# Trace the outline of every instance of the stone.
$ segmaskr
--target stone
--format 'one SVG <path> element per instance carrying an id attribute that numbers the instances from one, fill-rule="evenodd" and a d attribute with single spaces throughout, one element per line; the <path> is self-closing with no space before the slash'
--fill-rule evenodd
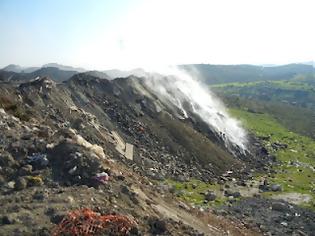
<path id="1" fill-rule="evenodd" d="M 115 178 L 117 178 L 117 180 L 124 181 L 125 180 L 125 176 L 121 175 L 119 175 Z"/>
<path id="2" fill-rule="evenodd" d="M 226 197 L 233 196 L 233 192 L 230 190 L 226 190 L 225 189 L 224 194 Z"/>
<path id="3" fill-rule="evenodd" d="M 181 182 L 185 182 L 186 180 L 187 179 L 183 176 L 177 176 L 175 179 L 176 181 Z"/>
<path id="4" fill-rule="evenodd" d="M 153 217 L 149 219 L 150 232 L 155 235 L 158 234 L 162 234 L 166 232 L 167 230 L 167 225 L 165 221 L 156 217 Z"/>
<path id="5" fill-rule="evenodd" d="M 16 223 L 16 220 L 10 215 L 6 215 L 2 217 L 1 221 L 3 225 L 14 224 Z"/>
<path id="6" fill-rule="evenodd" d="M 11 167 L 16 165 L 17 163 L 10 153 L 6 152 L 0 154 L 0 166 L 5 167 Z"/>
<path id="7" fill-rule="evenodd" d="M 216 198 L 216 194 L 213 192 L 210 191 L 206 193 L 205 196 L 205 200 L 210 201 L 214 201 Z"/>
<path id="8" fill-rule="evenodd" d="M 282 212 L 287 210 L 288 208 L 288 207 L 285 203 L 279 202 L 274 202 L 272 205 L 272 210 L 280 211 Z"/>
<path id="9" fill-rule="evenodd" d="M 5 179 L 1 174 L 0 176 L 0 185 L 3 185 L 5 183 Z"/>
<path id="10" fill-rule="evenodd" d="M 282 186 L 278 184 L 272 184 L 270 188 L 272 191 L 277 192 L 282 191 Z"/>
<path id="11" fill-rule="evenodd" d="M 7 187 L 10 189 L 14 189 L 15 185 L 15 181 L 11 181 L 7 183 Z"/>
<path id="12" fill-rule="evenodd" d="M 29 175 L 31 174 L 33 169 L 32 165 L 27 164 L 27 165 L 24 166 L 20 169 L 19 174 L 22 176 Z"/>
<path id="13" fill-rule="evenodd" d="M 50 221 L 55 224 L 57 224 L 61 222 L 65 215 L 61 213 L 57 213 L 59 212 L 52 214 L 51 218 L 50 216 Z"/>
<path id="14" fill-rule="evenodd" d="M 188 211 L 190 211 L 190 207 L 186 204 L 180 201 L 178 205 L 179 207 Z"/>
<path id="15" fill-rule="evenodd" d="M 264 184 L 258 186 L 259 190 L 263 192 L 264 191 L 268 191 L 269 190 L 269 186 Z M 252 187 L 252 186 L 251 185 L 251 187 Z"/>
<path id="16" fill-rule="evenodd" d="M 129 234 L 130 235 L 132 236 L 133 235 L 142 235 L 139 233 L 139 229 L 135 226 L 134 226 L 130 229 Z"/>
<path id="17" fill-rule="evenodd" d="M 121 185 L 121 192 L 127 195 L 131 194 L 130 193 L 130 192 L 129 188 L 125 185 Z"/>
<path id="18" fill-rule="evenodd" d="M 222 209 L 215 209 L 214 212 L 217 216 L 218 215 L 224 216 L 228 215 L 228 212 Z"/>
<path id="19" fill-rule="evenodd" d="M 37 192 L 33 195 L 33 199 L 38 200 L 43 200 L 48 197 L 48 193 L 46 192 Z"/>
<path id="20" fill-rule="evenodd" d="M 231 195 L 235 198 L 237 198 L 241 197 L 241 196 L 240 192 L 235 192 Z"/>
<path id="21" fill-rule="evenodd" d="M 16 180 L 14 188 L 16 189 L 14 190 L 22 190 L 26 188 L 27 186 L 27 180 L 25 178 L 21 177 L 20 177 Z"/>

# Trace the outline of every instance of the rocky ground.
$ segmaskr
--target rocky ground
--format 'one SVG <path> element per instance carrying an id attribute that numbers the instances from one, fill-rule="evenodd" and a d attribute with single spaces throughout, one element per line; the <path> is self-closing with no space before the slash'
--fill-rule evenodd
<path id="1" fill-rule="evenodd" d="M 145 177 L 139 175 L 131 169 L 132 163 L 123 164 L 120 160 L 115 160 L 106 155 L 100 146 L 89 144 L 72 129 L 63 128 L 55 133 L 46 125 L 22 121 L 0 109 L 1 123 L 2 145 L 1 160 L 1 208 L 0 212 L 1 218 L 1 224 L 0 231 L 2 235 L 49 235 L 56 226 L 69 211 L 84 208 L 90 208 L 102 214 L 123 214 L 133 219 L 136 223 L 133 234 L 138 235 L 147 234 L 178 235 L 226 235 L 229 229 L 239 235 L 251 235 L 253 231 L 226 221 L 223 227 L 218 216 L 202 213 L 187 206 L 183 210 L 183 205 L 175 200 L 172 191 L 158 186 Z M 95 178 L 96 174 L 106 172 L 109 177 L 103 182 Z M 210 222 L 212 227 L 207 227 Z"/>
<path id="2" fill-rule="evenodd" d="M 237 218 L 241 219 L 248 224 L 252 224 L 258 226 L 265 234 L 270 235 L 315 235 L 315 215 L 314 211 L 306 210 L 288 202 L 279 200 L 269 200 L 258 198 L 248 198 L 248 199 L 240 201 L 226 208 L 226 211 L 220 212 L 225 215 L 229 214 L 232 215 L 236 215 Z"/>
<path id="3" fill-rule="evenodd" d="M 203 125 L 197 120 L 179 120 L 170 109 L 149 95 L 143 96 L 130 79 L 120 79 L 112 81 L 101 80 L 92 76 L 79 75 L 62 84 L 57 84 L 46 77 L 29 82 L 1 83 L 0 90 L 0 213 L 0 235 L 49 235 L 66 214 L 70 211 L 82 208 L 90 208 L 101 214 L 120 214 L 126 216 L 135 222 L 131 235 L 260 235 L 264 233 L 283 235 L 290 233 L 310 235 L 314 232 L 314 213 L 274 200 L 265 200 L 257 197 L 230 202 L 229 207 L 213 212 L 211 208 L 204 208 L 179 199 L 181 193 L 169 180 L 183 183 L 192 179 L 197 179 L 206 183 L 214 183 L 224 186 L 230 181 L 237 182 L 240 187 L 251 179 L 253 171 L 262 172 L 270 170 L 270 165 L 275 161 L 253 136 L 251 155 L 234 155 L 224 147 L 221 140 L 208 130 L 202 129 Z M 132 159 L 128 159 L 117 147 L 117 138 L 112 131 L 117 132 L 123 141 L 134 146 Z M 210 192 L 206 197 L 210 202 L 212 197 Z M 258 214 L 254 208 L 259 208 L 262 214 Z M 273 204 L 278 204 L 280 208 L 275 209 Z"/>

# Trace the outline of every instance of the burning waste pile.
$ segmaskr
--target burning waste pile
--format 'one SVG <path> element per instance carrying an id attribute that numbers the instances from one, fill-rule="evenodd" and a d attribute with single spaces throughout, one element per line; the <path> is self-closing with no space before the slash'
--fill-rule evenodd
<path id="1" fill-rule="evenodd" d="M 207 124 L 211 130 L 215 132 L 224 142 L 226 147 L 232 151 L 236 149 L 244 154 L 247 149 L 247 133 L 242 127 L 239 121 L 231 117 L 228 113 L 224 105 L 210 90 L 205 88 L 196 78 L 183 71 L 175 68 L 166 68 L 168 69 L 158 70 L 158 73 L 146 73 L 146 79 L 143 79 L 144 84 L 153 91 L 163 103 L 167 106 L 176 108 L 178 114 L 178 118 L 185 119 L 197 116 Z"/>

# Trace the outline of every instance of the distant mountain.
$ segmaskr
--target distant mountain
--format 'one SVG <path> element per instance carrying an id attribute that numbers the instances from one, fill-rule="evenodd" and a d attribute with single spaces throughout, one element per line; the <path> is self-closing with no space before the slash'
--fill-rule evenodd
<path id="1" fill-rule="evenodd" d="M 73 76 L 74 75 L 78 73 L 77 71 L 69 71 L 61 70 L 57 68 L 53 67 L 45 67 L 34 71 L 30 73 L 21 72 L 19 73 L 11 71 L 1 70 L 0 71 L 0 80 L 3 81 L 28 81 L 36 78 L 37 77 L 49 77 L 53 80 L 57 82 L 61 82 L 67 80 Z"/>
<path id="2" fill-rule="evenodd" d="M 114 78 L 118 78 L 127 77 L 131 75 L 137 76 L 140 77 L 144 76 L 148 73 L 146 71 L 141 68 L 135 68 L 137 69 L 129 70 L 123 70 L 115 69 L 102 71 L 105 73 L 109 76 L 114 79 Z"/>
<path id="3" fill-rule="evenodd" d="M 200 78 L 207 84 L 232 83 L 235 82 L 247 82 L 273 80 L 290 80 L 295 78 L 298 76 L 315 76 L 315 70 L 312 64 L 314 62 L 309 62 L 308 63 L 281 65 L 282 66 L 266 65 L 222 65 L 200 64 L 196 64 L 178 65 L 179 68 L 191 74 Z M 55 63 L 49 63 L 40 68 L 36 67 L 31 67 L 27 68 L 12 64 L 7 66 L 1 70 L 1 80 L 27 80 L 32 79 L 38 76 L 48 76 L 58 82 L 64 81 L 78 73 L 85 73 L 92 76 L 104 79 L 110 79 L 126 77 L 132 75 L 140 77 L 144 77 L 148 75 L 146 71 L 140 68 L 138 68 L 131 70 L 119 70 L 117 69 L 101 71 L 86 71 L 85 69 L 62 65 Z M 18 74 L 3 73 L 4 72 L 20 73 Z"/>
<path id="4" fill-rule="evenodd" d="M 67 66 L 56 63 L 50 63 L 43 65 L 42 68 L 50 67 L 54 67 L 60 69 L 60 70 L 69 71 L 85 72 L 87 71 L 83 68 L 77 67 Z"/>
<path id="5" fill-rule="evenodd" d="M 13 72 L 20 73 L 23 69 L 21 66 L 13 64 L 11 64 L 7 66 L 2 69 L 2 70 L 7 71 Z"/>
<path id="6" fill-rule="evenodd" d="M 0 70 L 0 81 L 8 82 L 9 81 L 15 81 L 24 80 L 25 78 L 24 74 L 20 73 L 18 73 L 10 71 Z"/>
<path id="7" fill-rule="evenodd" d="M 53 80 L 57 82 L 60 82 L 65 81 L 72 77 L 74 75 L 78 73 L 78 71 L 61 70 L 61 69 L 54 67 L 42 67 L 40 69 L 28 74 L 27 75 L 28 78 L 31 79 L 35 78 L 39 76 L 40 77 L 48 76 L 49 77 Z"/>
<path id="8" fill-rule="evenodd" d="M 113 78 L 111 77 L 105 73 L 104 72 L 96 71 L 86 71 L 88 72 L 84 72 L 84 74 L 95 77 L 99 77 L 98 78 L 111 80 Z"/>
<path id="9" fill-rule="evenodd" d="M 221 65 L 199 64 L 190 64 L 188 65 L 180 65 L 179 68 L 193 75 L 197 75 L 199 77 L 205 82 L 209 84 L 240 82 L 264 81 L 267 80 L 289 80 L 293 78 L 298 75 L 304 75 L 315 74 L 313 65 L 299 64 L 291 64 L 279 66 L 268 67 L 264 66 L 244 65 Z"/>
<path id="10" fill-rule="evenodd" d="M 19 73 L 30 73 L 40 68 L 38 67 L 22 67 L 18 65 L 12 64 L 11 64 L 7 66 L 2 69 L 4 71 Z"/>

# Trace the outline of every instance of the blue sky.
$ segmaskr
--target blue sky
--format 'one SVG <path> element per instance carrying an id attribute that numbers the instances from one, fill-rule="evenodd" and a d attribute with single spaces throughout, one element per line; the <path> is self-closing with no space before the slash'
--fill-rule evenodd
<path id="1" fill-rule="evenodd" d="M 53 61 L 63 61 L 71 64 L 71 55 L 76 49 L 76 47 L 81 47 L 83 42 L 90 36 L 97 37 L 99 31 L 105 31 L 112 25 L 114 25 L 120 14 L 124 14 L 130 7 L 130 2 L 121 0 L 112 1 L 82 0 L 69 1 L 57 0 L 50 1 L 48 0 L 0 0 L 0 27 L 2 34 L 0 38 L 0 52 L 2 56 L 0 60 L 0 65 L 4 65 L 10 63 L 20 63 L 24 65 L 38 65 Z"/>
<path id="2" fill-rule="evenodd" d="M 312 0 L 279 0 L 275 1 L 245 0 L 232 1 L 224 0 L 213 1 L 209 0 L 161 0 L 157 1 L 143 0 L 103 0 L 0 0 L 0 67 L 12 63 L 24 66 L 36 66 L 52 62 L 84 67 L 90 69 L 129 68 L 141 66 L 152 66 L 160 64 L 205 63 L 230 64 L 247 63 L 257 64 L 262 63 L 277 63 L 282 64 L 297 61 L 309 61 L 315 59 L 315 37 L 313 27 L 315 20 L 313 10 L 315 6 Z"/>

